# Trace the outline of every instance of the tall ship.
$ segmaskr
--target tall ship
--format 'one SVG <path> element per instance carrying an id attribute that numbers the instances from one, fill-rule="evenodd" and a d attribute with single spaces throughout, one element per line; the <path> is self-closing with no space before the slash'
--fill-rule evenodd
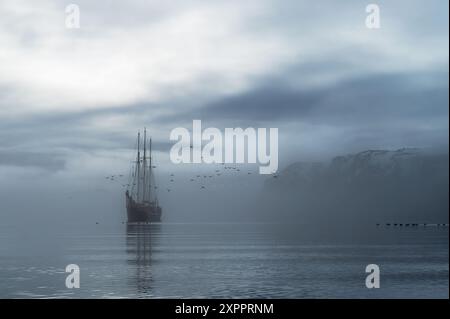
<path id="1" fill-rule="evenodd" d="M 136 146 L 137 156 L 131 168 L 128 186 L 125 194 L 126 198 L 126 203 L 128 223 L 151 222 L 160 222 L 162 213 L 161 207 L 159 206 L 156 194 L 156 187 L 152 170 L 152 155 L 151 151 L 152 143 L 151 137 L 147 142 L 146 129 L 144 129 L 143 139 L 138 131 Z"/>

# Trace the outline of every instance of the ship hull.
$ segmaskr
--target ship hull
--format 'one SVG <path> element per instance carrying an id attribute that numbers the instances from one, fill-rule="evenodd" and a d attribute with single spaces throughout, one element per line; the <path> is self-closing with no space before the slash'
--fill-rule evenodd
<path id="1" fill-rule="evenodd" d="M 127 213 L 128 223 L 147 222 L 160 222 L 162 213 L 161 207 L 160 207 L 153 202 L 139 203 L 135 202 L 130 196 L 126 195 L 127 206 Z"/>

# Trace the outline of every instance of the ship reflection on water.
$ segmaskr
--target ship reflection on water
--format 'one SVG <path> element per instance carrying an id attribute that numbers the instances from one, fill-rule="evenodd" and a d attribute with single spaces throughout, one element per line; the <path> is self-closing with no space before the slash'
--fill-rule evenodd
<path id="1" fill-rule="evenodd" d="M 143 296 L 151 294 L 152 284 L 153 279 L 151 266 L 152 262 L 151 258 L 152 254 L 152 244 L 154 244 L 155 236 L 152 236 L 160 232 L 160 224 L 130 223 L 126 226 L 127 237 L 126 235 L 126 241 L 127 263 L 134 269 L 136 273 L 130 276 L 130 285 L 136 287 L 138 296 Z"/>

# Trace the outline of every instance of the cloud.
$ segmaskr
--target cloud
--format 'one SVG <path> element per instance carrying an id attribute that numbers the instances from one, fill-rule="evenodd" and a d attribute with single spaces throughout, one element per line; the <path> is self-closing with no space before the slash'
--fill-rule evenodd
<path id="1" fill-rule="evenodd" d="M 288 59 L 291 54 L 286 41 L 277 35 L 267 35 L 263 41 L 240 29 L 240 23 L 249 13 L 245 5 L 236 11 L 224 3 L 210 5 L 204 2 L 198 2 L 195 7 L 182 10 L 174 10 L 171 15 L 135 25 L 123 25 L 116 23 L 98 25 L 107 10 L 83 3 L 81 7 L 81 18 L 86 11 L 89 20 L 78 30 L 65 29 L 63 22 L 64 10 L 54 2 L 44 1 L 39 8 L 23 2 L 7 1 L 1 9 L 9 18 L 0 25 L 0 38 L 5 49 L 0 66 L 0 86 L 9 88 L 8 96 L 2 104 L 1 112 L 6 115 L 28 112 L 73 111 L 131 104 L 144 100 L 148 102 L 164 101 L 171 96 L 183 95 L 205 90 L 201 79 L 217 76 L 215 91 L 227 91 L 244 88 L 248 78 L 269 71 L 272 66 Z M 12 30 L 6 26 L 12 23 L 21 25 L 23 20 L 25 24 Z M 96 24 L 88 23 L 96 20 Z"/>
<path id="2" fill-rule="evenodd" d="M 0 41 L 3 47 L 0 65 L 0 86 L 8 90 L 3 95 L 0 111 L 2 116 L 46 112 L 72 112 L 80 110 L 116 107 L 139 103 L 168 103 L 177 98 L 189 98 L 193 96 L 216 97 L 245 91 L 253 88 L 254 79 L 266 76 L 295 63 L 307 69 L 310 63 L 346 62 L 348 70 L 335 69 L 319 74 L 304 73 L 299 80 L 306 85 L 338 80 L 350 72 L 396 72 L 406 69 L 421 69 L 448 64 L 448 37 L 443 29 L 446 16 L 436 1 L 425 7 L 417 2 L 382 3 L 383 28 L 375 32 L 366 29 L 363 22 L 365 17 L 364 6 L 357 2 L 338 4 L 326 1 L 319 6 L 303 1 L 288 1 L 282 5 L 275 1 L 251 1 L 243 3 L 238 1 L 176 1 L 166 4 L 152 1 L 108 2 L 79 1 L 82 27 L 76 30 L 66 29 L 63 23 L 65 16 L 64 5 L 56 1 L 43 0 L 36 2 L 11 0 L 2 2 L 0 9 L 4 18 L 0 21 Z M 421 16 L 420 27 L 411 17 Z M 424 37 L 413 36 L 419 30 Z M 427 15 L 420 15 L 425 8 Z"/>
<path id="3" fill-rule="evenodd" d="M 307 121 L 320 124 L 349 126 L 364 125 L 378 121 L 400 123 L 409 120 L 416 122 L 422 122 L 435 118 L 444 118 L 448 113 L 448 81 L 446 72 L 437 72 L 433 73 L 373 74 L 340 82 L 335 85 L 305 90 L 301 87 L 295 88 L 283 83 L 278 82 L 271 85 L 264 81 L 261 86 L 249 91 L 219 99 L 192 111 L 163 116 L 155 119 L 156 122 L 160 121 L 172 123 L 183 120 L 196 118 L 216 122 L 226 122 L 233 120 L 252 122 Z"/>
<path id="4" fill-rule="evenodd" d="M 65 165 L 65 160 L 61 158 L 61 154 L 41 153 L 30 152 L 22 151 L 10 151 L 0 150 L 0 166 L 32 167 L 40 168 L 51 171 L 56 171 L 64 169 Z"/>
<path id="5" fill-rule="evenodd" d="M 155 148 L 164 152 L 170 145 L 168 139 L 170 129 L 200 118 L 218 126 L 277 126 L 283 129 L 281 138 L 287 142 L 297 139 L 299 132 L 317 149 L 327 149 L 338 137 L 351 143 L 380 145 L 448 143 L 448 44 L 448 2 L 431 1 L 426 4 L 419 1 L 381 1 L 381 30 L 365 29 L 365 4 L 355 1 L 340 3 L 328 0 L 315 5 L 309 1 L 174 1 L 77 1 L 81 10 L 81 29 L 73 30 L 64 28 L 65 3 L 49 0 L 35 1 L 7 0 L 0 3 L 0 147 L 5 152 L 56 153 L 74 157 L 84 152 L 126 150 L 132 147 L 136 130 L 147 125 L 155 141 Z"/>

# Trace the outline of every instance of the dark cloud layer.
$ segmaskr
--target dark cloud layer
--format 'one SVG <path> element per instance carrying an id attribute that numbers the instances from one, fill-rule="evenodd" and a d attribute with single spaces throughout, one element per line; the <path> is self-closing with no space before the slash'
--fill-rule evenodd
<path id="1" fill-rule="evenodd" d="M 391 122 L 408 120 L 412 122 L 428 121 L 444 117 L 448 114 L 448 84 L 447 75 L 443 72 L 421 74 L 391 74 L 369 75 L 348 80 L 335 85 L 316 89 L 305 90 L 300 87 L 294 88 L 276 84 L 272 86 L 265 85 L 246 92 L 221 99 L 189 112 L 179 112 L 175 114 L 158 118 L 155 120 L 173 124 L 188 119 L 199 119 L 218 122 L 231 120 L 246 121 L 251 123 L 260 122 L 307 121 L 329 125 L 346 125 L 350 127 L 363 125 L 376 122 Z"/>

